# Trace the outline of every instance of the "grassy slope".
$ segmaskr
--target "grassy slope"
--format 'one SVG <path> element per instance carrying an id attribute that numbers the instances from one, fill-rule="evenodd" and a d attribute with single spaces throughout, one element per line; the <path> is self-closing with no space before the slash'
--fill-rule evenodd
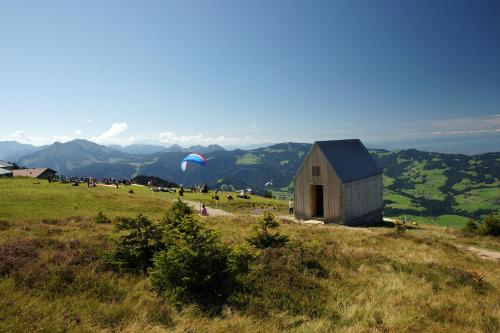
<path id="1" fill-rule="evenodd" d="M 421 222 L 431 222 L 440 225 L 463 226 L 468 217 L 473 217 L 477 219 L 493 211 L 498 211 L 500 201 L 500 180 L 497 172 L 499 159 L 493 160 L 488 154 L 469 157 L 462 155 L 453 155 L 421 152 L 414 150 L 404 150 L 399 152 L 372 152 L 378 157 L 385 169 L 384 180 L 386 207 L 386 214 L 400 218 L 406 216 Z"/>
<path id="2" fill-rule="evenodd" d="M 66 184 L 55 183 L 50 184 L 45 180 L 36 185 L 32 179 L 0 179 L 0 220 L 17 220 L 22 219 L 29 220 L 49 218 L 62 218 L 72 216 L 78 216 L 87 217 L 95 215 L 97 211 L 103 211 L 110 216 L 125 215 L 130 216 L 142 211 L 147 211 L 149 215 L 160 216 L 164 214 L 166 204 L 171 201 L 161 194 L 149 192 L 145 187 L 133 186 L 134 194 L 128 194 L 129 188 L 121 187 L 117 189 L 113 187 L 107 187 L 87 188 L 86 183 L 76 187 Z"/>
<path id="3" fill-rule="evenodd" d="M 178 197 L 178 195 L 164 192 L 155 193 L 142 186 L 120 186 L 119 190 L 114 187 L 104 187 L 88 188 L 85 183 L 75 188 L 69 184 L 49 183 L 45 181 L 35 184 L 32 179 L 7 179 L 0 179 L 0 220 L 36 220 L 68 217 L 75 216 L 89 217 L 93 216 L 99 211 L 106 212 L 107 216 L 114 217 L 120 215 L 130 216 L 142 212 L 147 212 L 149 216 L 158 217 L 162 216 L 171 201 Z M 225 195 L 219 195 L 218 207 L 234 213 L 258 213 L 263 209 L 273 208 L 276 213 L 285 213 L 287 209 L 287 202 L 281 200 L 269 199 L 252 195 L 250 200 L 237 198 L 235 193 L 231 193 L 234 199 L 233 201 L 228 201 Z M 201 202 L 215 207 L 216 203 L 212 198 L 213 193 L 207 194 L 185 192 L 184 199 Z M 128 193 L 129 189 L 133 189 L 133 194 Z"/>
<path id="4" fill-rule="evenodd" d="M 29 180 L 0 180 L 0 246 L 30 239 L 40 243 L 41 256 L 38 261 L 24 267 L 19 275 L 0 278 L 0 331 L 81 331 L 90 332 L 118 330 L 132 332 L 154 331 L 185 332 L 369 332 L 373 331 L 404 332 L 492 332 L 500 329 L 500 266 L 496 263 L 480 259 L 458 248 L 456 244 L 500 248 L 498 241 L 490 238 L 467 238 L 456 232 L 430 226 L 413 229 L 401 235 L 388 228 L 347 228 L 339 226 L 302 226 L 284 223 L 279 229 L 295 240 L 316 243 L 321 253 L 320 260 L 328 272 L 327 276 L 310 278 L 323 289 L 316 299 L 322 299 L 322 313 L 316 316 L 279 310 L 266 317 L 227 308 L 221 317 L 210 318 L 191 307 L 180 311 L 158 300 L 152 293 L 145 278 L 103 269 L 95 253 L 108 246 L 113 233 L 111 225 L 97 225 L 87 218 L 101 210 L 110 216 L 143 212 L 150 216 L 160 216 L 173 196 L 162 193 L 152 194 L 145 189 L 134 187 L 134 194 L 128 194 L 125 189 L 104 188 L 90 189 L 58 184 L 33 185 Z M 224 241 L 234 244 L 243 244 L 253 218 L 244 215 L 231 218 L 206 218 L 207 225 L 219 231 Z M 470 272 L 485 274 L 484 282 L 476 284 Z"/>
<path id="5" fill-rule="evenodd" d="M 496 199 L 497 201 L 500 196 L 500 189 L 497 187 L 485 187 L 487 188 L 473 189 L 466 192 L 466 194 L 457 195 L 455 199 L 458 204 L 458 208 L 462 210 L 472 212 L 479 209 L 486 208 L 498 208 L 498 204 L 494 204 Z"/>

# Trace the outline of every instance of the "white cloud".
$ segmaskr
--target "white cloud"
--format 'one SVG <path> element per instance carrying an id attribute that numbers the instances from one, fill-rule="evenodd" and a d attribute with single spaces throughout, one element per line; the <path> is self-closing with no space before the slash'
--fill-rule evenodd
<path id="1" fill-rule="evenodd" d="M 88 119 L 84 122 L 89 123 L 93 122 L 92 121 L 91 119 Z"/>
<path id="2" fill-rule="evenodd" d="M 498 132 L 500 125 L 500 115 L 493 115 L 470 117 L 465 117 L 455 118 L 433 121 L 422 121 L 416 122 L 412 128 L 408 130 L 407 134 L 414 136 L 422 136 L 426 137 L 431 136 L 453 136 L 481 134 L 485 134 Z"/>
<path id="3" fill-rule="evenodd" d="M 223 136 L 212 137 L 201 134 L 193 135 L 178 135 L 172 132 L 163 132 L 159 134 L 158 139 L 159 142 L 165 144 L 178 144 L 182 145 L 201 144 L 222 144 L 237 143 L 243 141 L 243 140 L 235 138 Z"/>
<path id="4" fill-rule="evenodd" d="M 468 133 L 475 133 L 480 131 L 485 132 L 492 132 L 500 127 L 500 114 L 495 115 L 491 115 L 474 117 L 465 117 L 450 119 L 436 121 L 431 123 L 432 128 L 438 129 L 439 131 L 448 132 L 457 132 L 457 134 Z"/>
<path id="5" fill-rule="evenodd" d="M 20 143 L 36 145 L 38 146 L 41 145 L 51 144 L 57 141 L 60 142 L 65 142 L 73 140 L 74 138 L 67 136 L 63 135 L 49 136 L 34 136 L 29 134 L 23 130 L 18 130 L 16 132 L 0 136 L 0 141 L 16 141 Z"/>
<path id="6" fill-rule="evenodd" d="M 125 142 L 134 141 L 136 137 L 131 137 L 127 139 L 120 138 L 116 138 L 116 136 L 128 129 L 128 125 L 124 122 L 120 122 L 122 123 L 113 123 L 110 128 L 94 139 L 95 142 L 102 144 L 111 144 L 109 143 L 117 144 L 121 144 L 118 142 Z"/>
<path id="7" fill-rule="evenodd" d="M 480 135 L 497 134 L 500 130 L 500 114 L 494 114 L 494 115 L 463 117 L 435 120 L 421 120 L 410 123 L 399 123 L 388 125 L 384 128 L 383 126 L 378 128 L 376 132 L 370 132 L 371 138 L 375 139 L 388 140 L 392 141 L 399 140 L 406 138 L 419 139 L 425 139 L 434 137 L 455 136 Z"/>
<path id="8" fill-rule="evenodd" d="M 80 135 L 82 134 L 82 131 L 81 130 L 77 130 L 76 129 L 75 134 Z"/>

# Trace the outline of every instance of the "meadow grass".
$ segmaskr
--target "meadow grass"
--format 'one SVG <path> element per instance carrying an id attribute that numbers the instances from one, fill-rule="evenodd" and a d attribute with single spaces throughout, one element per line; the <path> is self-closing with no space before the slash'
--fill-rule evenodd
<path id="1" fill-rule="evenodd" d="M 14 180 L 0 181 L 0 286 L 0 332 L 55 331 L 109 332 L 115 331 L 136 332 L 408 332 L 495 332 L 500 330 L 500 266 L 496 262 L 480 259 L 458 246 L 471 245 L 500 250 L 499 240 L 490 237 L 468 236 L 459 231 L 419 224 L 401 232 L 385 227 L 355 228 L 333 225 L 314 226 L 282 223 L 278 231 L 289 236 L 292 243 L 314 252 L 322 268 L 322 274 L 314 274 L 308 269 L 291 274 L 286 265 L 293 260 L 293 252 L 272 253 L 255 263 L 258 274 L 253 277 L 253 283 L 261 286 L 263 293 L 255 292 L 246 296 L 249 305 L 242 308 L 230 302 L 218 316 L 207 315 L 194 306 L 177 308 L 157 297 L 152 291 L 146 276 L 131 274 L 110 269 L 100 255 L 112 246 L 112 239 L 116 236 L 112 224 L 96 224 L 92 219 L 100 210 L 109 216 L 145 214 L 158 220 L 176 196 L 164 193 L 151 193 L 145 188 L 133 187 L 135 194 L 129 194 L 128 189 L 72 187 L 64 184 L 32 184 L 32 180 Z M 245 213 L 228 217 L 210 217 L 203 220 L 207 226 L 215 230 L 226 244 L 244 246 L 257 217 Z M 189 200 L 201 200 L 202 194 L 194 194 Z M 259 271 L 259 266 L 273 269 Z"/>
<path id="2" fill-rule="evenodd" d="M 232 213 L 241 214 L 259 214 L 264 210 L 271 210 L 277 214 L 286 214 L 288 207 L 288 201 L 284 200 L 270 198 L 254 195 L 250 195 L 250 199 L 237 198 L 237 192 L 230 192 L 224 191 L 223 193 L 219 193 L 219 200 L 217 201 L 211 198 L 215 194 L 212 192 L 206 194 L 198 192 L 193 192 L 186 191 L 181 199 L 186 200 L 200 202 L 209 206 L 219 208 Z M 178 194 L 164 193 L 165 197 L 173 200 L 178 197 Z M 233 200 L 228 200 L 227 197 L 229 195 L 233 196 Z"/>
<path id="3" fill-rule="evenodd" d="M 422 211 L 425 209 L 424 208 L 420 206 L 413 203 L 409 197 L 398 194 L 390 190 L 386 190 L 385 192 L 384 190 L 384 200 L 389 200 L 393 202 L 387 205 L 387 206 L 392 208 L 404 210 L 409 210 Z"/>
<path id="4" fill-rule="evenodd" d="M 90 217 L 101 211 L 112 217 L 120 215 L 129 216 L 134 215 L 141 211 L 146 211 L 153 216 L 163 216 L 171 199 L 161 193 L 154 193 L 141 186 L 121 186 L 117 189 L 113 187 L 102 187 L 88 188 L 84 182 L 78 186 L 60 183 L 49 183 L 43 180 L 38 183 L 31 179 L 8 178 L 0 180 L 0 220 L 18 220 L 23 219 L 30 220 L 53 219 L 75 216 Z M 135 193 L 127 193 L 131 188 Z"/>
<path id="5" fill-rule="evenodd" d="M 236 162 L 237 165 L 253 165 L 261 163 L 261 157 L 251 153 L 246 153 L 245 155 L 239 156 Z"/>
<path id="6" fill-rule="evenodd" d="M 489 188 L 472 189 L 463 194 L 457 195 L 455 199 L 457 203 L 457 207 L 461 210 L 469 212 L 473 212 L 479 209 L 483 209 L 487 208 L 494 209 L 500 209 L 498 202 L 500 202 L 500 191 L 498 187 L 493 187 Z"/>
<path id="7" fill-rule="evenodd" d="M 435 200 L 444 200 L 444 196 L 442 192 L 439 188 L 446 184 L 447 178 L 443 173 L 448 169 L 425 169 L 426 162 L 414 162 L 411 168 L 403 173 L 404 178 L 408 180 L 415 181 L 414 189 L 407 190 L 405 191 L 417 197 L 422 196 Z"/>

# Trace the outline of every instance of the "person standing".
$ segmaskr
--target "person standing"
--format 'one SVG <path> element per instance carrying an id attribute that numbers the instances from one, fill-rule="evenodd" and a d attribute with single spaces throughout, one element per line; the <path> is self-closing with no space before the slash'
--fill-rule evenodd
<path id="1" fill-rule="evenodd" d="M 292 215 L 294 214 L 294 205 L 293 198 L 291 199 L 290 200 L 288 204 L 289 210 L 289 214 Z"/>

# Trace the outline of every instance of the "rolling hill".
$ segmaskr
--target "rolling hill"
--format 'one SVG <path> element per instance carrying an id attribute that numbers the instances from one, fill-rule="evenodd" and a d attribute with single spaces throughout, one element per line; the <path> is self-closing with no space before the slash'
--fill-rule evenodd
<path id="1" fill-rule="evenodd" d="M 249 187 L 260 193 L 265 192 L 265 182 L 273 182 L 272 191 L 292 192 L 294 174 L 312 145 L 304 143 L 284 143 L 248 150 L 237 149 L 232 151 L 220 149 L 216 146 L 206 147 L 197 146 L 180 151 L 165 151 L 147 154 L 131 154 L 84 140 L 77 140 L 67 143 L 57 143 L 21 158 L 20 165 L 32 167 L 50 167 L 67 176 L 124 177 L 128 178 L 139 175 L 147 175 L 159 177 L 187 186 L 207 182 L 211 187 L 224 188 L 244 188 Z M 469 217 L 478 217 L 498 210 L 500 206 L 500 153 L 490 153 L 471 156 L 459 154 L 449 154 L 426 152 L 413 149 L 392 151 L 376 149 L 370 151 L 384 169 L 385 203 L 385 214 L 391 216 L 423 216 L 432 217 L 447 216 L 462 223 Z M 190 165 L 185 173 L 181 172 L 179 163 L 188 151 L 203 152 L 208 161 L 208 166 Z"/>

